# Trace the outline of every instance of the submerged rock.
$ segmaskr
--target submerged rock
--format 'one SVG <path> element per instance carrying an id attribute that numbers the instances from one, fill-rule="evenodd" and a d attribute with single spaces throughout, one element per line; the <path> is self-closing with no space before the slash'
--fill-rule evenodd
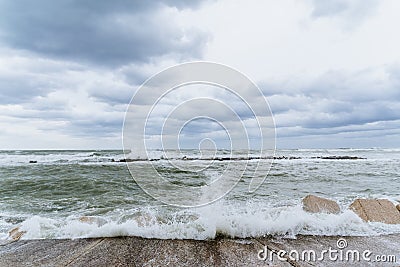
<path id="1" fill-rule="evenodd" d="M 83 216 L 79 218 L 79 221 L 84 223 L 93 224 L 98 224 L 96 225 L 101 226 L 107 223 L 108 222 L 104 219 L 99 217 L 91 216 Z"/>
<path id="2" fill-rule="evenodd" d="M 350 209 L 354 211 L 360 218 L 367 222 L 380 222 L 388 224 L 400 224 L 400 213 L 396 207 L 391 201 L 384 199 L 357 199 L 350 205 Z"/>
<path id="3" fill-rule="evenodd" d="M 333 160 L 353 160 L 366 159 L 366 158 L 355 156 L 315 156 L 317 157 L 312 157 L 310 158 L 316 159 Z"/>
<path id="4" fill-rule="evenodd" d="M 154 222 L 154 217 L 149 214 L 143 214 L 140 216 L 136 216 L 134 219 L 139 227 L 144 227 L 152 225 Z"/>
<path id="5" fill-rule="evenodd" d="M 147 161 L 147 159 L 139 159 L 141 158 L 136 159 L 124 158 L 125 159 L 121 159 L 117 162 L 128 162 L 126 163 L 132 162 L 143 161 Z"/>
<path id="6" fill-rule="evenodd" d="M 307 195 L 303 200 L 303 209 L 308 212 L 315 213 L 330 213 L 337 214 L 340 212 L 340 208 L 338 204 L 335 201 L 327 199 L 312 195 Z"/>
<path id="7" fill-rule="evenodd" d="M 21 231 L 19 227 L 20 226 L 18 226 L 14 228 L 9 231 L 9 237 L 15 241 L 19 240 L 26 232 L 27 231 Z"/>

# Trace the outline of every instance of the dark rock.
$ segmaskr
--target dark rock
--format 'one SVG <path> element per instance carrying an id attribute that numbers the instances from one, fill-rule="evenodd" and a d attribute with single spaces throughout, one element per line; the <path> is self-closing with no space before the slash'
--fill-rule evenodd
<path id="1" fill-rule="evenodd" d="M 359 157 L 355 156 L 321 156 L 323 157 L 318 157 L 316 158 L 331 160 L 351 160 L 366 159 L 366 158 Z"/>
<path id="2" fill-rule="evenodd" d="M 31 164 L 37 163 L 37 161 L 36 161 L 32 160 L 28 162 Z"/>
<path id="3" fill-rule="evenodd" d="M 131 159 L 128 158 L 124 159 L 120 159 L 119 162 L 133 162 L 142 161 L 146 161 L 143 159 Z"/>

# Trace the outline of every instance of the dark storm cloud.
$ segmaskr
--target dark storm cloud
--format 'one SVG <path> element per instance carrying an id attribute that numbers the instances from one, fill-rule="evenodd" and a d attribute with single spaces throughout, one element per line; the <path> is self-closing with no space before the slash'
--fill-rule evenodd
<path id="1" fill-rule="evenodd" d="M 116 66 L 134 62 L 145 62 L 153 57 L 173 54 L 177 57 L 198 58 L 207 39 L 205 34 L 195 29 L 187 30 L 181 28 L 174 24 L 173 19 L 159 11 L 168 6 L 179 9 L 198 6 L 200 1 L 89 1 L 85 0 L 65 1 L 42 0 L 38 1 L 5 1 L 0 1 L 0 34 L 2 42 L 9 46 L 34 52 L 49 57 L 86 62 L 109 66 Z"/>

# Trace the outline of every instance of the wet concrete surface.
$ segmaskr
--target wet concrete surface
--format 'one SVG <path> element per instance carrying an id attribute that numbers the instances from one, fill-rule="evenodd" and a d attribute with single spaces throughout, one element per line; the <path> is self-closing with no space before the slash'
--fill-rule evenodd
<path id="1" fill-rule="evenodd" d="M 223 238 L 202 241 L 192 240 L 171 240 L 149 239 L 137 237 L 125 237 L 61 240 L 24 240 L 0 243 L 0 266 L 286 266 L 400 266 L 400 234 L 375 237 L 343 237 L 299 236 L 295 239 L 282 239 L 269 237 L 252 239 L 231 239 Z M 385 256 L 386 262 L 376 262 L 376 256 Z M 320 255 L 326 250 L 323 257 Z"/>

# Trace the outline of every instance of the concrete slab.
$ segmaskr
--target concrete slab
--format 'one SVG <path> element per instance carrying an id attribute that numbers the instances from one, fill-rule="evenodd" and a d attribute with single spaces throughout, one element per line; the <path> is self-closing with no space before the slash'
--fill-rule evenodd
<path id="1" fill-rule="evenodd" d="M 122 266 L 277 266 L 281 267 L 298 266 L 400 266 L 400 235 L 389 235 L 376 237 L 342 237 L 300 236 L 296 239 L 279 239 L 271 237 L 254 239 L 221 239 L 201 241 L 193 240 L 171 240 L 149 239 L 137 237 L 124 237 L 89 239 L 61 240 L 26 240 L 0 245 L 0 266 Z M 342 259 L 332 261 L 327 253 L 323 260 L 312 260 L 306 261 L 295 258 L 297 254 L 288 254 L 295 250 L 299 253 L 312 250 L 317 253 L 316 258 L 320 257 L 322 250 L 330 250 L 342 251 Z M 354 261 L 348 254 L 349 260 L 343 260 L 349 250 L 352 254 L 355 249 L 361 254 L 365 251 L 371 251 L 368 255 L 371 261 L 366 261 L 362 259 Z M 387 262 L 374 262 L 376 255 L 395 256 L 395 261 Z M 280 255 L 279 250 L 286 251 L 287 255 Z"/>
<path id="2" fill-rule="evenodd" d="M 118 238 L 85 239 L 67 240 L 40 240 L 18 241 L 0 246 L 0 266 L 239 266 L 267 266 L 267 264 L 257 259 L 257 251 L 261 249 L 260 242 L 249 240 L 237 240 L 221 239 L 205 241 L 187 240 L 170 240 L 148 239 L 137 237 L 122 237 Z"/>
<path id="3" fill-rule="evenodd" d="M 90 250 L 99 243 L 103 239 L 79 239 L 75 240 L 25 240 L 13 242 L 0 247 L 0 266 L 65 266 L 76 259 L 80 257 L 83 252 Z"/>

